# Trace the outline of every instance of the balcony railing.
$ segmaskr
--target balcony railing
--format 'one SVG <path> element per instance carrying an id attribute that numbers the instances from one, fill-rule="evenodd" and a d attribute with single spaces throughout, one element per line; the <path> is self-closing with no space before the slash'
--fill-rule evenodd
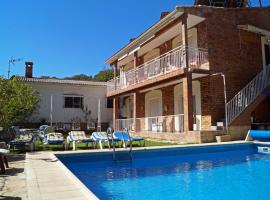
<path id="1" fill-rule="evenodd" d="M 126 129 L 138 132 L 145 132 L 143 131 L 152 132 L 172 132 L 170 133 L 177 132 L 183 132 L 184 130 L 184 116 L 183 114 L 179 114 L 177 115 L 160 116 L 150 117 L 140 118 L 136 118 L 136 127 L 135 127 L 133 118 L 125 119 L 117 119 L 116 121 L 116 125 L 115 130 L 123 130 L 123 128 L 128 128 Z"/>
<path id="2" fill-rule="evenodd" d="M 115 130 L 117 131 L 125 129 L 134 131 L 134 120 L 133 118 L 129 118 L 127 119 L 116 119 L 116 125 Z"/>
<path id="3" fill-rule="evenodd" d="M 122 71 L 118 77 L 107 82 L 107 91 L 109 92 L 121 89 L 124 89 L 132 85 L 140 83 L 145 81 L 165 74 L 182 68 L 182 69 L 186 67 L 186 53 L 188 53 L 189 63 L 189 67 L 191 68 L 204 69 L 208 69 L 208 52 L 206 49 L 194 48 L 181 46 L 174 49 L 152 60 L 145 63 L 144 64 L 126 72 Z"/>

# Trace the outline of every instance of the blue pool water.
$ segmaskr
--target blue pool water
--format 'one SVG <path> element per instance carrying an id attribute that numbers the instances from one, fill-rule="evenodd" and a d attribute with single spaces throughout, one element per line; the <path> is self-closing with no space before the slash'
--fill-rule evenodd
<path id="1" fill-rule="evenodd" d="M 56 155 L 99 199 L 145 199 L 149 200 L 156 199 L 212 200 L 235 199 L 270 199 L 270 155 L 257 153 L 257 147 L 252 144 L 234 144 L 228 145 L 205 147 L 179 148 L 174 148 L 158 150 L 146 150 L 133 152 L 133 161 L 123 161 L 113 162 L 111 153 L 98 153 L 62 155 Z M 117 156 L 124 158 L 124 153 Z"/>

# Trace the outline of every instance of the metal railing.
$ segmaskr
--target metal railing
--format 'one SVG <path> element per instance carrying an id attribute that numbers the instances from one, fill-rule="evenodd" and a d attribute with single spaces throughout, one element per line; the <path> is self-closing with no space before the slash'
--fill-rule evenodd
<path id="1" fill-rule="evenodd" d="M 188 52 L 189 63 L 189 67 L 192 68 L 205 69 L 209 69 L 209 66 L 207 65 L 208 61 L 208 50 L 206 49 L 188 47 L 180 46 L 162 55 L 147 62 L 142 65 L 137 67 L 134 69 L 127 71 L 122 71 L 118 77 L 107 82 L 107 90 L 108 92 L 126 88 L 131 85 L 143 82 L 152 78 L 157 77 L 176 70 L 186 67 L 186 55 Z"/>
<path id="2" fill-rule="evenodd" d="M 134 131 L 134 120 L 133 118 L 129 118 L 127 119 L 116 119 L 116 125 L 115 130 L 118 131 L 125 129 Z"/>
<path id="3" fill-rule="evenodd" d="M 227 119 L 228 125 L 238 116 L 239 116 L 241 112 L 251 104 L 263 91 L 270 83 L 270 65 L 266 67 L 259 73 L 241 90 L 226 104 L 227 114 Z"/>
<path id="4" fill-rule="evenodd" d="M 125 119 L 117 119 L 116 121 L 116 125 L 115 130 L 119 131 L 125 129 L 135 131 L 135 127 L 136 131 L 140 132 L 141 131 L 162 132 L 183 132 L 184 130 L 184 114 L 179 114 L 177 115 L 160 116 L 150 117 L 140 118 L 136 118 L 136 127 L 134 125 L 134 120 L 133 118 Z"/>
<path id="5" fill-rule="evenodd" d="M 183 132 L 184 130 L 184 114 L 180 114 L 176 115 L 160 116 L 141 118 L 137 118 L 136 121 L 136 126 L 137 131 L 142 131 L 161 132 Z"/>

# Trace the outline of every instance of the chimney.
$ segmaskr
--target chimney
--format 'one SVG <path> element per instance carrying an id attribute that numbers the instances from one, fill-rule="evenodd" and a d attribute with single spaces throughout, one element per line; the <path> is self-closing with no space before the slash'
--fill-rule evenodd
<path id="1" fill-rule="evenodd" d="M 32 78 L 33 76 L 33 62 L 25 62 L 25 77 L 28 78 Z"/>
<path id="2" fill-rule="evenodd" d="M 167 16 L 170 12 L 166 11 L 164 13 L 163 11 L 160 15 L 160 20 Z"/>

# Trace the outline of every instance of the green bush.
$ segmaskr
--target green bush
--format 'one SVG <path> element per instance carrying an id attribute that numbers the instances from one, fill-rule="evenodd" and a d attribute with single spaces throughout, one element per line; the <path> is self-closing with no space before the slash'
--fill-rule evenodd
<path id="1" fill-rule="evenodd" d="M 11 79 L 5 79 L 0 76 L 0 127 L 8 128 L 15 123 L 21 122 L 25 120 L 34 112 L 38 105 L 39 99 L 38 93 L 34 91 L 30 85 L 21 82 L 15 77 Z"/>

